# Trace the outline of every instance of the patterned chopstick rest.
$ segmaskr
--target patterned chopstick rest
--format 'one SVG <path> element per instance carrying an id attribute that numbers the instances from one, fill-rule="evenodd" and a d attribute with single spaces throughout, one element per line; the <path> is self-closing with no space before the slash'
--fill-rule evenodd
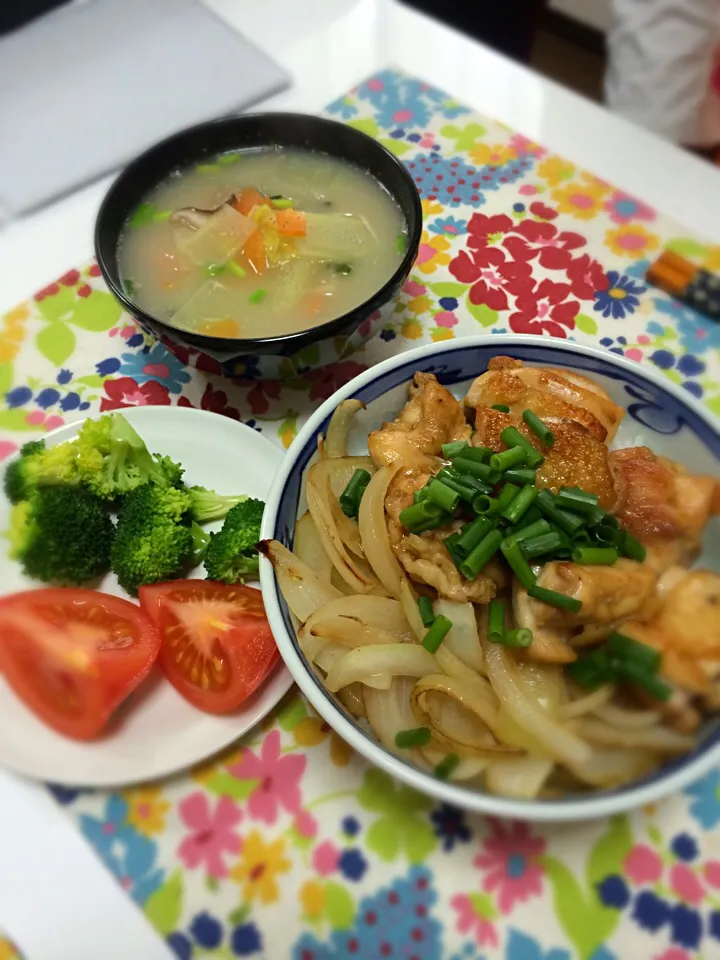
<path id="1" fill-rule="evenodd" d="M 711 319 L 720 319 L 720 276 L 701 268 L 671 251 L 664 251 L 661 255 L 649 268 L 646 275 L 648 282 L 671 295 Z"/>

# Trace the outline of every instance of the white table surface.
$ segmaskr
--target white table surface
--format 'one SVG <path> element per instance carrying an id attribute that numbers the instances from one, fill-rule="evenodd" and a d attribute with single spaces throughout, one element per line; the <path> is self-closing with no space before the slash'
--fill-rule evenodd
<path id="1" fill-rule="evenodd" d="M 264 0 L 259 4 L 243 0 L 205 0 L 211 8 L 278 59 L 294 76 L 293 88 L 264 105 L 269 108 L 314 112 L 374 71 L 392 65 L 419 76 L 477 110 L 499 120 L 678 219 L 691 232 L 720 243 L 720 171 L 459 34 L 391 0 Z M 171 956 L 142 915 L 94 857 L 75 828 L 43 789 L 0 772 L 0 927 L 16 938 L 31 960 L 124 960 L 129 957 L 160 960 Z M 0 234 L 0 311 L 7 310 L 64 271 L 91 256 L 94 215 L 111 178 L 106 178 L 39 212 L 9 224 Z"/>

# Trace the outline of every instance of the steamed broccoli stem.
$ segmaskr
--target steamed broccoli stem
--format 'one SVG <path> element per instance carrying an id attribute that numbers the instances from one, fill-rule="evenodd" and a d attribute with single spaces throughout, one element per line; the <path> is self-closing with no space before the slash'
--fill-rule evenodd
<path id="1" fill-rule="evenodd" d="M 260 567 L 256 547 L 260 537 L 260 530 L 264 503 L 256 499 L 249 498 L 235 506 L 229 511 L 220 532 L 211 536 L 205 557 L 205 568 L 209 579 L 231 584 L 256 576 Z"/>
<path id="2" fill-rule="evenodd" d="M 137 485 L 136 478 L 138 474 L 146 480 L 162 484 L 167 482 L 162 468 L 149 452 L 145 443 L 124 416 L 117 414 L 113 416 L 111 430 L 111 445 L 108 472 L 118 485 L 120 494 Z"/>
<path id="3" fill-rule="evenodd" d="M 191 512 L 193 517 L 197 522 L 202 523 L 223 519 L 234 506 L 249 499 L 247 495 L 227 496 L 219 495 L 215 491 L 199 486 L 187 488 L 192 500 Z"/>
<path id="4" fill-rule="evenodd" d="M 201 528 L 198 523 L 193 520 L 190 525 L 190 529 L 192 536 L 192 564 L 195 566 L 203 562 L 210 539 L 210 535 Z"/>
<path id="5" fill-rule="evenodd" d="M 27 501 L 22 501 L 13 508 L 10 531 L 11 555 L 20 561 L 27 576 L 46 582 L 68 583 L 78 585 L 89 581 L 108 571 L 110 567 L 110 553 L 115 531 L 113 524 L 102 503 L 79 487 L 55 485 L 38 488 Z"/>

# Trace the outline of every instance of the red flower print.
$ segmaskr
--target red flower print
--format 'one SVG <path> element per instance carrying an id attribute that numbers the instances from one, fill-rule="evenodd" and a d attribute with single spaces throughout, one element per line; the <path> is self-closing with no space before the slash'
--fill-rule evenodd
<path id="1" fill-rule="evenodd" d="M 470 301 L 474 304 L 485 304 L 491 309 L 497 311 L 509 309 L 508 293 L 517 297 L 532 291 L 532 274 L 530 265 L 523 262 L 518 263 L 506 261 L 504 252 L 499 247 L 486 247 L 471 251 L 471 255 L 464 251 L 460 252 L 457 258 L 450 265 L 450 273 L 462 282 L 473 284 L 469 294 Z"/>
<path id="2" fill-rule="evenodd" d="M 567 334 L 564 328 L 573 329 L 575 325 L 575 318 L 580 308 L 579 302 L 572 300 L 565 300 L 572 290 L 568 283 L 558 283 L 545 279 L 535 289 L 518 297 L 516 301 L 516 312 L 509 317 L 510 328 L 516 333 L 540 334 L 546 332 L 553 336 L 565 338 Z"/>
<path id="3" fill-rule="evenodd" d="M 324 400 L 331 396 L 337 389 L 353 378 L 366 370 L 368 366 L 352 361 L 344 361 L 325 368 L 311 371 L 305 375 L 310 384 L 310 388 L 308 396 L 310 400 Z"/>
<path id="4" fill-rule="evenodd" d="M 279 381 L 248 381 L 254 384 L 247 394 L 247 400 L 250 406 L 252 413 L 256 415 L 261 415 L 267 412 L 270 407 L 269 399 L 279 399 L 281 388 Z"/>
<path id="5" fill-rule="evenodd" d="M 198 353 L 195 359 L 195 366 L 197 370 L 216 375 L 220 375 L 222 372 L 222 364 L 214 358 L 206 354 Z M 187 365 L 188 360 L 185 361 Z"/>
<path id="6" fill-rule="evenodd" d="M 473 865 L 483 872 L 483 889 L 489 893 L 495 891 L 497 895 L 497 904 L 502 914 L 510 912 L 516 903 L 542 893 L 543 868 L 538 861 L 545 849 L 546 839 L 530 835 L 528 824 L 521 822 L 506 823 L 493 818 L 488 820 L 492 834 L 481 843 L 485 851 L 474 858 Z"/>
<path id="7" fill-rule="evenodd" d="M 131 377 L 121 377 L 113 380 L 105 380 L 104 387 L 107 396 L 102 399 L 100 405 L 100 411 L 113 410 L 132 406 L 151 405 L 170 405 L 169 389 L 164 385 L 152 380 L 140 385 Z"/>
<path id="8" fill-rule="evenodd" d="M 571 293 L 580 299 L 593 300 L 597 291 L 607 290 L 609 283 L 608 278 L 603 268 L 597 260 L 593 259 L 586 253 L 572 261 L 567 268 L 567 277 L 571 285 Z"/>
<path id="9" fill-rule="evenodd" d="M 530 212 L 535 216 L 543 220 L 552 220 L 558 217 L 558 212 L 553 208 L 539 201 L 535 201 L 529 205 Z"/>
<path id="10" fill-rule="evenodd" d="M 48 297 L 56 295 L 60 289 L 59 285 L 56 283 L 52 283 L 37 292 L 34 296 L 35 302 L 40 302 Z"/>
<path id="11" fill-rule="evenodd" d="M 88 270 L 88 274 L 93 277 L 97 277 L 101 276 L 101 271 L 98 265 L 95 263 L 90 266 Z"/>
<path id="12" fill-rule="evenodd" d="M 229 405 L 227 394 L 222 390 L 216 389 L 208 382 L 200 401 L 201 409 L 227 416 L 235 420 L 240 420 L 240 414 L 238 409 Z"/>
<path id="13" fill-rule="evenodd" d="M 570 232 L 559 232 L 556 226 L 550 223 L 526 220 L 516 225 L 514 233 L 520 235 L 504 237 L 503 244 L 516 261 L 529 261 L 537 257 L 540 265 L 548 269 L 564 269 L 573 261 L 570 251 L 586 244 L 584 238 L 578 234 Z"/>
<path id="14" fill-rule="evenodd" d="M 59 278 L 57 282 L 63 285 L 71 287 L 78 283 L 80 278 L 80 274 L 77 268 L 69 271 Z"/>

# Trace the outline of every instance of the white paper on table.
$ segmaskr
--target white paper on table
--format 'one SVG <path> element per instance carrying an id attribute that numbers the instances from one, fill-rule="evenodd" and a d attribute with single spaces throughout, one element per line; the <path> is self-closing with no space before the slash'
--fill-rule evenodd
<path id="1" fill-rule="evenodd" d="M 28 960 L 175 960 L 175 955 L 150 926 L 138 905 L 122 890 L 66 815 L 43 787 L 0 770 L 0 930 L 12 939 Z"/>
<path id="2" fill-rule="evenodd" d="M 0 39 L 0 216 L 17 216 L 117 168 L 160 139 L 194 123 L 241 111 L 289 85 L 286 71 L 197 0 L 88 0 L 53 12 Z"/>

